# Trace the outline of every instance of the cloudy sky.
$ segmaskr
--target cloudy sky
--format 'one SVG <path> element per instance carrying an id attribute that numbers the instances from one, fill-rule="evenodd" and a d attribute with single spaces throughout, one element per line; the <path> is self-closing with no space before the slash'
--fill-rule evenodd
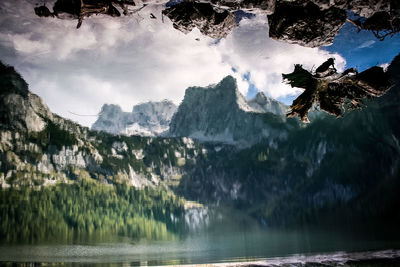
<path id="1" fill-rule="evenodd" d="M 38 18 L 33 11 L 35 4 L 42 1 L 26 0 L 0 0 L 0 60 L 7 64 L 12 65 L 19 71 L 30 85 L 30 90 L 42 97 L 53 112 L 88 126 L 94 122 L 96 116 L 78 116 L 73 114 L 96 115 L 104 103 L 118 104 L 126 111 L 130 111 L 133 105 L 144 101 L 170 99 L 178 105 L 183 98 L 186 87 L 192 86 L 205 86 L 219 81 L 228 74 L 233 75 L 237 80 L 240 91 L 251 98 L 258 90 L 289 104 L 301 91 L 289 87 L 281 82 L 281 73 L 292 72 L 294 63 L 300 63 L 309 68 L 316 67 L 329 57 L 335 56 L 338 70 L 358 61 L 350 56 L 340 56 L 351 49 L 357 49 L 361 52 L 375 46 L 377 41 L 369 35 L 348 47 L 335 43 L 330 49 L 307 48 L 276 41 L 268 38 L 268 26 L 266 16 L 259 15 L 251 19 L 243 19 L 238 27 L 225 39 L 217 41 L 201 35 L 197 29 L 186 35 L 174 29 L 168 18 L 161 19 L 162 5 L 144 8 L 138 13 L 131 16 L 115 18 L 100 15 L 85 19 L 81 29 L 76 29 L 77 20 L 64 20 L 53 18 Z M 392 54 L 380 59 L 380 64 L 389 62 Z M 150 19 L 150 13 L 156 14 L 157 19 Z M 47 6 L 52 7 L 51 1 L 47 1 Z M 399 45 L 398 39 L 391 46 Z"/>

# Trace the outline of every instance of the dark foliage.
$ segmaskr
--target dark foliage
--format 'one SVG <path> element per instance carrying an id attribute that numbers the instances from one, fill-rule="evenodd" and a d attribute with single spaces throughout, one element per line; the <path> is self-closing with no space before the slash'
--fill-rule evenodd
<path id="1" fill-rule="evenodd" d="M 122 184 L 115 187 L 102 185 L 82 180 L 79 184 L 60 184 L 55 186 L 43 188 L 39 191 L 28 188 L 0 190 L 0 241 L 5 242 L 27 242 L 32 243 L 48 241 L 67 242 L 90 240 L 92 238 L 99 238 L 120 235 L 135 238 L 162 239 L 170 237 L 172 233 L 183 227 L 179 225 L 183 210 L 182 201 L 164 191 L 152 189 L 138 190 Z M 172 220 L 177 217 L 178 221 Z"/>

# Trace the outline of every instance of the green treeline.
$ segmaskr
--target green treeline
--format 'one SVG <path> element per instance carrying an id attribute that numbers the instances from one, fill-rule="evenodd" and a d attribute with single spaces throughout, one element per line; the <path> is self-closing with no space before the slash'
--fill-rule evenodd
<path id="1" fill-rule="evenodd" d="M 184 222 L 181 218 L 184 212 L 182 200 L 162 190 L 147 188 L 140 190 L 124 185 L 111 186 L 98 184 L 93 182 L 82 181 L 79 183 L 69 184 L 59 184 L 54 186 L 44 187 L 40 190 L 29 188 L 0 190 L 0 239 L 4 242 L 27 242 L 31 243 L 44 242 L 70 242 L 109 238 L 116 235 L 127 236 L 132 238 L 161 239 L 173 238 Z"/>

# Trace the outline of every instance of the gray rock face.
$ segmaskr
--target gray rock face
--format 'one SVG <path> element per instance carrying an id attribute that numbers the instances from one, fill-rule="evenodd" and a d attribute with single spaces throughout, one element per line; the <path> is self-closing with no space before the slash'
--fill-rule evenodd
<path id="1" fill-rule="evenodd" d="M 173 23 L 173 27 L 185 33 L 191 32 L 194 27 L 199 29 L 203 34 L 213 38 L 224 38 L 237 26 L 234 14 L 226 10 L 216 10 L 210 3 L 190 2 L 183 2 L 164 10 L 163 14 L 170 18 Z"/>
<path id="2" fill-rule="evenodd" d="M 22 78 L 12 67 L 8 67 L 0 63 L 0 187 L 18 186 L 32 186 L 39 187 L 54 184 L 59 182 L 72 183 L 77 180 L 92 179 L 101 183 L 113 184 L 123 182 L 139 188 L 146 186 L 153 186 L 161 183 L 176 182 L 181 178 L 186 160 L 195 161 L 195 156 L 200 154 L 201 149 L 195 145 L 190 146 L 178 139 L 168 140 L 160 138 L 141 137 L 131 138 L 106 134 L 99 134 L 52 113 L 39 97 L 29 92 L 26 82 Z M 157 103 L 146 103 L 135 106 L 132 113 L 126 113 L 138 123 L 146 122 L 146 126 L 154 126 L 153 132 L 164 130 L 176 109 L 175 105 L 168 101 L 164 101 Z M 106 105 L 103 109 L 109 119 L 115 122 L 115 118 L 124 119 L 126 114 L 116 105 Z M 171 154 L 167 153 L 165 147 L 171 147 Z"/>
<path id="3" fill-rule="evenodd" d="M 331 7 L 336 7 L 341 9 L 345 9 L 347 6 L 348 2 L 352 2 L 351 1 L 343 0 L 311 0 L 313 1 L 307 0 L 279 0 L 276 2 L 281 3 L 290 3 L 296 5 L 306 6 L 309 2 L 311 2 L 318 6 L 321 10 L 325 10 L 330 8 Z M 360 0 L 363 1 L 365 2 L 365 0 Z"/>
<path id="4" fill-rule="evenodd" d="M 383 39 L 400 31 L 400 6 L 399 1 L 391 0 L 303 0 L 226 0 L 186 1 L 169 1 L 163 13 L 172 21 L 175 28 L 185 33 L 189 32 L 196 27 L 205 35 L 215 38 L 225 38 L 237 25 L 235 12 L 239 10 L 252 13 L 261 13 L 269 15 L 270 36 L 276 39 L 309 47 L 314 47 L 330 45 L 338 32 L 345 22 L 347 9 L 367 19 L 363 19 L 352 23 L 360 29 L 372 31 L 378 39 Z M 78 29 L 81 25 L 84 17 L 100 14 L 104 14 L 116 17 L 122 14 L 127 15 L 135 13 L 145 6 L 157 5 L 168 1 L 164 0 L 140 1 L 136 3 L 131 0 L 57 0 L 54 5 L 53 13 L 45 6 L 35 8 L 35 13 L 39 16 L 78 19 Z"/>
<path id="5" fill-rule="evenodd" d="M 26 82 L 22 79 L 20 75 L 15 72 L 14 68 L 5 66 L 0 62 L 0 121 L 10 129 L 16 129 L 22 131 L 28 131 L 39 132 L 46 126 L 43 117 L 53 118 L 49 110 L 38 96 L 29 92 Z"/>
<path id="6" fill-rule="evenodd" d="M 365 25 L 354 23 L 362 30 L 371 30 L 379 39 L 400 31 L 400 5 L 398 1 L 382 0 L 369 1 L 365 0 L 348 1 L 344 0 L 268 0 L 264 1 L 254 0 L 210 0 L 211 4 L 204 2 L 199 3 L 193 2 L 183 2 L 164 11 L 167 16 L 174 22 L 174 28 L 186 33 L 196 26 L 204 34 L 216 38 L 224 37 L 235 27 L 228 23 L 217 22 L 210 11 L 204 12 L 196 5 L 202 5 L 208 9 L 216 11 L 221 7 L 224 11 L 224 17 L 228 18 L 230 13 L 240 10 L 255 13 L 263 13 L 269 15 L 270 37 L 287 42 L 309 47 L 318 47 L 332 44 L 334 38 L 344 24 L 347 16 L 346 11 L 350 10 L 363 17 L 367 18 Z"/>
<path id="7" fill-rule="evenodd" d="M 103 131 L 114 134 L 136 135 L 153 136 L 157 136 L 161 135 L 168 130 L 170 121 L 177 108 L 171 101 L 166 100 L 159 102 L 148 102 L 140 104 L 134 106 L 132 112 L 123 112 L 121 108 L 117 105 L 112 105 L 104 104 L 98 118 L 91 128 L 94 130 L 99 131 Z"/>
<path id="8" fill-rule="evenodd" d="M 274 14 L 268 16 L 269 26 L 270 28 L 269 33 L 270 37 L 292 43 L 299 44 L 304 46 L 315 47 L 323 46 L 332 44 L 334 38 L 346 21 L 346 11 L 335 7 L 331 7 L 325 10 L 321 10 L 316 4 L 309 2 L 304 6 L 291 3 L 279 3 L 274 13 Z"/>
<path id="9" fill-rule="evenodd" d="M 200 2 L 185 1 L 168 8 L 162 12 L 171 19 L 175 28 L 186 33 L 197 27 L 204 34 L 214 38 L 222 38 L 235 28 L 233 12 L 240 10 L 255 13 L 263 13 L 269 15 L 270 37 L 287 42 L 309 47 L 318 47 L 332 44 L 334 38 L 344 24 L 347 16 L 346 11 L 350 10 L 363 17 L 367 18 L 367 22 L 354 23 L 361 30 L 371 30 L 378 38 L 382 39 L 380 32 L 384 34 L 383 38 L 388 35 L 394 34 L 400 31 L 400 5 L 398 1 L 382 0 L 376 0 L 372 1 L 364 0 L 349 1 L 343 0 L 250 0 L 213 0 Z"/>
<path id="10" fill-rule="evenodd" d="M 125 130 L 126 126 L 126 121 L 128 120 L 129 114 L 128 112 L 123 112 L 120 106 L 111 104 L 104 104 L 99 114 L 99 116 L 95 123 L 92 126 L 92 130 L 103 131 L 108 132 L 114 134 L 119 134 Z"/>
<path id="11" fill-rule="evenodd" d="M 67 148 L 63 147 L 62 150 L 57 153 L 52 155 L 52 161 L 56 167 L 60 170 L 64 169 L 68 166 L 72 166 L 80 168 L 85 168 L 87 163 L 86 162 L 83 155 L 82 151 L 78 151 L 78 145 L 77 147 L 76 145 L 71 148 Z"/>
<path id="12" fill-rule="evenodd" d="M 250 107 L 256 112 L 265 113 L 269 112 L 274 114 L 284 116 L 288 110 L 288 107 L 282 103 L 276 100 L 270 98 L 266 96 L 263 92 L 259 92 L 255 97 L 247 102 Z"/>
<path id="13" fill-rule="evenodd" d="M 272 144 L 276 139 L 285 138 L 287 123 L 286 125 L 284 115 L 286 111 L 286 106 L 276 101 L 271 100 L 263 94 L 259 94 L 252 100 L 247 102 L 238 90 L 235 79 L 231 76 L 227 76 L 217 85 L 204 88 L 200 87 L 191 87 L 186 90 L 184 99 L 171 121 L 170 128 L 170 135 L 190 137 L 204 141 L 212 141 L 235 144 L 242 146 L 248 146 L 266 137 Z"/>
<path id="14" fill-rule="evenodd" d="M 369 1 L 365 0 L 348 1 L 342 0 L 317 0 L 313 1 L 305 0 L 279 0 L 274 13 L 268 17 L 270 28 L 270 37 L 284 41 L 310 47 L 314 47 L 330 45 L 344 23 L 347 17 L 346 10 L 350 10 L 359 15 L 366 18 L 366 20 L 357 21 L 352 23 L 361 30 L 368 30 L 373 32 L 378 39 L 382 39 L 388 34 L 394 34 L 400 31 L 400 5 L 398 1 L 382 0 Z"/>
<path id="15" fill-rule="evenodd" d="M 230 11 L 237 10 L 254 11 L 261 12 L 267 14 L 271 14 L 273 13 L 275 8 L 276 0 L 211 0 L 210 2 L 215 6 L 222 8 L 229 9 Z"/>
<path id="16" fill-rule="evenodd" d="M 381 11 L 390 12 L 396 10 L 395 6 L 398 1 L 376 0 L 371 1 L 361 0 L 351 0 L 353 1 L 348 1 L 347 9 L 348 8 L 361 16 L 369 18 L 368 17 L 372 16 L 375 12 Z"/>
<path id="17" fill-rule="evenodd" d="M 276 3 L 276 0 L 244 0 L 240 2 L 240 7 L 243 9 L 258 9 L 262 12 L 266 14 L 271 14 L 274 12 Z"/>

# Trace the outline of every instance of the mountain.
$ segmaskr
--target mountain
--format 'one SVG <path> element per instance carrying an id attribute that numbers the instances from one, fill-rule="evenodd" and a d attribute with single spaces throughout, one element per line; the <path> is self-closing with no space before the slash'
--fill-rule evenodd
<path id="1" fill-rule="evenodd" d="M 247 104 L 252 108 L 253 112 L 266 113 L 272 113 L 278 115 L 285 116 L 289 108 L 285 105 L 282 103 L 278 101 L 268 97 L 262 92 L 258 92 L 255 97 L 247 102 Z"/>
<path id="2" fill-rule="evenodd" d="M 51 112 L 40 97 L 30 92 L 27 84 L 19 74 L 13 68 L 0 63 L 0 183 L 3 188 L 26 186 L 35 186 L 39 187 L 61 182 L 66 183 L 77 180 L 88 179 L 101 183 L 112 184 L 124 183 L 139 188 L 169 183 L 182 174 L 181 166 L 185 164 L 185 160 L 195 160 L 194 155 L 201 154 L 201 147 L 191 140 L 183 139 L 175 139 L 167 140 L 137 136 L 132 137 L 115 135 L 90 130 Z M 159 118 L 166 115 L 170 116 L 174 107 L 170 102 L 165 101 L 158 103 L 146 103 L 135 107 L 132 115 L 141 118 Z M 119 107 L 108 105 L 102 110 L 110 116 L 117 114 L 124 116 Z M 166 125 L 165 121 L 160 119 L 152 125 Z"/>
<path id="3" fill-rule="evenodd" d="M 148 102 L 139 104 L 134 106 L 132 112 L 123 112 L 121 108 L 118 105 L 108 104 L 103 105 L 98 118 L 92 127 L 92 130 L 103 131 L 114 134 L 134 135 L 151 136 L 158 136 L 168 131 L 170 121 L 177 108 L 171 101 L 165 100 L 159 102 Z"/>
<path id="4" fill-rule="evenodd" d="M 295 126 L 294 121 L 287 123 L 285 115 L 287 107 L 279 102 L 270 99 L 260 92 L 254 99 L 247 101 L 242 94 L 238 91 L 236 81 L 233 77 L 228 76 L 216 85 L 204 88 L 200 87 L 191 87 L 186 90 L 184 98 L 177 111 L 174 115 L 171 121 L 169 134 L 172 136 L 178 136 L 189 137 L 204 141 L 220 142 L 230 144 L 237 144 L 240 146 L 249 146 L 263 139 L 268 139 L 271 145 L 277 140 L 284 139 L 291 128 Z"/>
<path id="5" fill-rule="evenodd" d="M 0 63 L 0 218 L 0 238 L 3 243 L 21 242 L 28 243 L 55 241 L 65 243 L 121 235 L 139 239 L 144 238 L 153 240 L 172 238 L 185 223 L 192 220 L 185 218 L 184 199 L 175 195 L 169 188 L 178 182 L 182 175 L 184 165 L 196 160 L 197 155 L 201 155 L 202 147 L 192 140 L 184 139 L 167 139 L 136 136 L 128 137 L 93 131 L 52 113 L 40 97 L 30 92 L 27 83 L 13 68 Z"/>
<path id="6" fill-rule="evenodd" d="M 399 209 L 400 168 L 400 128 L 398 123 L 400 102 L 400 54 L 393 61 L 388 69 L 388 73 L 394 86 L 387 94 L 378 99 L 366 101 L 366 108 L 346 113 L 339 119 L 327 115 L 316 117 L 310 124 L 288 131 L 285 139 L 277 139 L 275 145 L 271 146 L 267 139 L 248 148 L 239 150 L 226 146 L 216 149 L 208 145 L 207 156 L 197 159 L 196 168 L 190 169 L 183 175 L 178 188 L 179 193 L 189 199 L 214 203 L 236 203 L 237 207 L 252 210 L 252 214 L 267 224 L 290 225 L 315 223 L 319 225 L 351 222 L 380 223 L 400 222 Z"/>
<path id="7" fill-rule="evenodd" d="M 168 17 L 173 23 L 173 27 L 187 34 L 189 32 L 195 27 L 199 29 L 201 33 L 212 38 L 225 38 L 237 25 L 235 15 L 227 10 L 222 9 L 218 9 L 209 3 L 201 2 L 184 1 L 169 7 L 162 11 L 162 14 Z"/>
<path id="8" fill-rule="evenodd" d="M 271 110 L 262 96 L 247 102 L 237 91 L 234 78 L 228 76 L 216 85 L 205 88 L 193 87 L 187 89 L 184 100 L 173 117 L 170 129 L 177 137 L 152 137 L 117 135 L 90 130 L 52 113 L 39 97 L 30 92 L 26 83 L 12 67 L 0 65 L 0 183 L 2 188 L 45 190 L 49 185 L 76 184 L 80 182 L 101 184 L 109 188 L 119 188 L 124 185 L 134 188 L 160 188 L 165 192 L 208 205 L 227 206 L 244 211 L 257 219 L 263 224 L 282 226 L 314 223 L 318 225 L 373 223 L 379 228 L 387 224 L 399 225 L 400 221 L 399 211 L 400 181 L 400 128 L 398 123 L 400 102 L 400 55 L 394 59 L 388 69 L 394 87 L 383 97 L 366 102 L 366 107 L 361 110 L 346 112 L 342 118 L 319 116 L 306 126 L 295 119 L 286 119 L 281 115 L 259 112 Z M 197 134 L 214 142 L 200 142 L 184 136 Z M 246 145 L 238 147 L 232 140 Z M 155 214 L 165 214 L 159 208 Z M 4 214 L 18 214 L 6 210 Z M 6 225 L 5 232 L 12 226 Z M 257 111 L 254 102 L 259 106 Z"/>
<path id="9" fill-rule="evenodd" d="M 320 0 L 316 1 L 304 0 L 265 0 L 261 1 L 247 0 L 182 1 L 169 0 L 165 4 L 165 8 L 161 13 L 171 20 L 174 28 L 185 33 L 191 32 L 193 28 L 198 28 L 201 33 L 212 38 L 224 38 L 235 28 L 242 12 L 249 12 L 249 14 L 268 14 L 269 36 L 275 39 L 308 47 L 330 46 L 347 19 L 352 20 L 351 16 L 347 17 L 347 10 L 362 17 L 351 22 L 360 29 L 372 31 L 378 39 L 383 39 L 388 35 L 399 33 L 399 26 L 400 8 L 396 1 L 390 0 L 382 0 L 376 1 L 364 0 L 346 1 L 340 0 L 334 1 Z M 122 1 L 86 0 L 77 1 L 73 0 L 56 0 L 53 7 L 53 13 L 45 4 L 34 8 L 36 15 L 42 17 L 55 17 L 61 19 L 78 19 L 77 29 L 81 26 L 85 16 L 91 16 L 97 14 L 103 14 L 116 17 L 133 14 L 139 11 L 145 6 L 153 6 L 161 3 L 158 1 L 144 1 L 137 3 L 131 0 Z"/>
<path id="10" fill-rule="evenodd" d="M 91 129 L 97 131 L 102 131 L 114 134 L 150 136 L 174 136 L 189 137 L 204 141 L 220 142 L 242 146 L 248 146 L 257 142 L 264 138 L 269 138 L 273 144 L 275 138 L 284 138 L 286 131 L 286 114 L 288 107 L 280 102 L 270 98 L 260 91 L 253 99 L 247 101 L 243 95 L 238 91 L 235 79 L 229 75 L 217 85 L 204 88 L 198 87 L 191 87 L 186 90 L 185 97 L 178 109 L 171 101 L 166 100 L 159 102 L 148 102 L 140 104 L 134 106 L 132 112 L 124 112 L 119 105 L 107 104 L 103 105 L 98 118 Z"/>

